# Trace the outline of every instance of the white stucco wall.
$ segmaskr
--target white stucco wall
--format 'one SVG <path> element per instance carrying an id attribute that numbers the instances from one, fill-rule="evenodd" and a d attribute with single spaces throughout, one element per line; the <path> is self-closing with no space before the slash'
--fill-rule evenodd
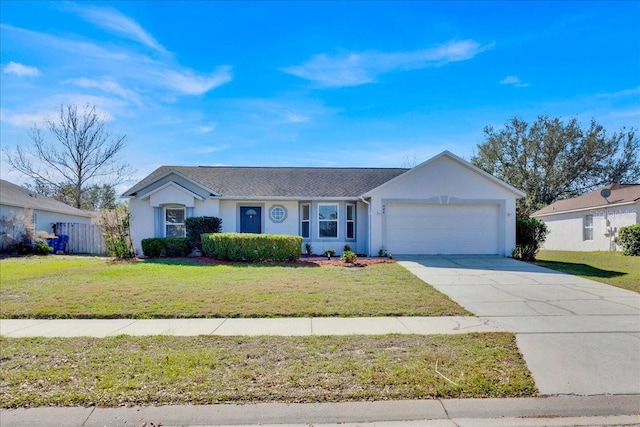
<path id="1" fill-rule="evenodd" d="M 455 161 L 447 157 L 443 156 L 417 168 L 402 176 L 394 182 L 383 187 L 371 195 L 372 216 L 371 253 L 375 255 L 380 247 L 386 247 L 383 237 L 384 219 L 384 214 L 383 204 L 392 200 L 417 201 L 439 204 L 462 204 L 466 203 L 477 204 L 491 203 L 500 205 L 499 218 L 503 231 L 499 244 L 499 254 L 508 257 L 515 246 L 515 207 L 516 195 L 512 192 Z"/>
<path id="2" fill-rule="evenodd" d="M 549 233 L 543 246 L 543 249 L 573 251 L 607 251 L 611 249 L 620 250 L 620 246 L 614 243 L 621 227 L 635 224 L 640 222 L 640 201 L 633 204 L 613 207 L 580 211 L 541 217 L 547 226 Z M 589 214 L 593 214 L 593 240 L 584 240 L 584 217 Z"/>
<path id="3" fill-rule="evenodd" d="M 130 232 L 134 249 L 139 256 L 143 255 L 141 247 L 141 239 L 154 237 L 154 211 L 148 200 L 142 200 L 134 198 L 130 198 L 129 203 L 129 207 L 131 214 L 131 224 Z"/>

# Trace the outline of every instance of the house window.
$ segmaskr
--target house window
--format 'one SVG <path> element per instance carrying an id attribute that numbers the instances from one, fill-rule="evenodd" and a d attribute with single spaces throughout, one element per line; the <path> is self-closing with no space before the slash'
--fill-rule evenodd
<path id="1" fill-rule="evenodd" d="M 346 239 L 355 239 L 355 226 L 356 204 L 346 204 Z"/>
<path id="2" fill-rule="evenodd" d="M 338 204 L 318 204 L 318 220 L 319 238 L 338 238 Z"/>
<path id="3" fill-rule="evenodd" d="M 589 214 L 590 215 L 585 215 L 583 221 L 583 238 L 585 241 L 589 240 L 593 240 L 593 215 Z"/>
<path id="4" fill-rule="evenodd" d="M 284 222 L 287 217 L 287 211 L 285 207 L 281 205 L 275 205 L 270 208 L 269 215 L 271 220 L 276 223 L 280 223 Z"/>
<path id="5" fill-rule="evenodd" d="M 185 237 L 185 208 L 165 208 L 165 237 Z"/>
<path id="6" fill-rule="evenodd" d="M 301 221 L 300 228 L 301 236 L 304 238 L 310 238 L 310 204 L 301 204 L 300 209 L 301 210 L 300 215 Z"/>

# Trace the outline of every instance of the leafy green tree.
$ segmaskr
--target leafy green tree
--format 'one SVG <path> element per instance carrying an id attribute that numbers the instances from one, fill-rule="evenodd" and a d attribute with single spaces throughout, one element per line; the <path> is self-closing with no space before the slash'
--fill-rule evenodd
<path id="1" fill-rule="evenodd" d="M 35 125 L 30 132 L 32 146 L 18 146 L 12 151 L 4 149 L 7 160 L 11 167 L 32 179 L 35 187 L 43 191 L 47 195 L 53 195 L 62 201 L 78 208 L 83 208 L 83 203 L 92 205 L 95 195 L 87 195 L 86 192 L 102 193 L 101 197 L 107 197 L 110 188 L 129 179 L 132 171 L 129 164 L 120 160 L 119 156 L 126 145 L 126 135 L 113 136 L 106 127 L 106 119 L 98 113 L 95 106 L 86 105 L 80 112 L 76 105 L 61 105 L 57 117 L 44 120 L 49 138 Z M 99 186 L 98 182 L 106 183 Z"/>
<path id="2" fill-rule="evenodd" d="M 484 128 L 485 140 L 477 146 L 478 152 L 470 159 L 473 164 L 526 193 L 526 199 L 520 200 L 518 210 L 521 215 L 528 215 L 556 200 L 576 196 L 614 182 L 636 182 L 640 177 L 639 141 L 633 128 L 610 134 L 593 119 L 585 129 L 574 118 L 565 123 L 561 119 L 540 116 L 531 124 L 517 117 L 512 118 L 502 129 L 494 129 L 491 125 Z"/>
<path id="3" fill-rule="evenodd" d="M 94 211 L 98 211 L 115 208 L 119 203 L 114 185 L 106 184 L 99 185 L 94 184 L 84 190 L 81 197 L 81 209 Z M 26 184 L 25 188 L 42 195 L 53 198 L 59 201 L 75 207 L 73 185 L 67 184 L 50 185 L 40 180 L 36 179 L 34 184 Z"/>

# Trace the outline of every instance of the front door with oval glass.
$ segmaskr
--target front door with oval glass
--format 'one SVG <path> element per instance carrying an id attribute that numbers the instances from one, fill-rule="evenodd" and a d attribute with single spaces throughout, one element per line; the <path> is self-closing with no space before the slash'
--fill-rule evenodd
<path id="1" fill-rule="evenodd" d="M 262 221 L 261 215 L 262 207 L 240 207 L 240 233 L 253 233 L 260 234 Z"/>

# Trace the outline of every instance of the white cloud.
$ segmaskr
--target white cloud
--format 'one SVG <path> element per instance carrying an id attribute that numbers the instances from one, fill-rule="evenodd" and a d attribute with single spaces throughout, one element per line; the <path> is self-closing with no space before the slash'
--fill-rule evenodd
<path id="1" fill-rule="evenodd" d="M 313 82 L 322 87 L 338 87 L 355 86 L 375 82 L 380 74 L 401 70 L 417 69 L 446 64 L 470 59 L 494 45 L 488 45 L 482 46 L 474 40 L 463 40 L 450 42 L 431 48 L 405 52 L 392 52 L 388 53 L 371 51 L 356 53 L 348 53 L 332 56 L 325 54 L 316 55 L 300 65 L 283 68 L 282 71 Z"/>
<path id="2" fill-rule="evenodd" d="M 200 74 L 188 69 L 181 69 L 177 70 L 171 69 L 164 69 L 156 70 L 153 72 L 161 76 L 161 80 L 159 83 L 170 87 L 188 95 L 201 95 L 232 80 L 231 66 L 221 66 L 215 71 L 207 75 Z"/>
<path id="3" fill-rule="evenodd" d="M 196 150 L 197 153 L 202 154 L 211 154 L 227 150 L 230 146 L 227 144 L 222 144 L 224 145 L 212 146 L 207 146 L 201 147 Z"/>
<path id="4" fill-rule="evenodd" d="M 216 129 L 217 125 L 216 123 L 209 123 L 211 124 L 204 125 L 197 127 L 196 131 L 200 134 L 204 134 L 209 133 Z"/>
<path id="5" fill-rule="evenodd" d="M 3 70 L 5 74 L 14 74 L 20 77 L 35 77 L 40 74 L 39 70 L 35 67 L 31 66 L 27 66 L 22 64 L 11 61 L 5 66 Z"/>
<path id="6" fill-rule="evenodd" d="M 611 93 L 601 93 L 594 95 L 598 98 L 621 98 L 640 95 L 640 87 L 635 87 L 637 88 L 626 89 Z"/>
<path id="7" fill-rule="evenodd" d="M 76 5 L 68 6 L 86 20 L 126 38 L 138 42 L 159 52 L 166 53 L 165 48 L 149 33 L 142 28 L 138 23 L 124 15 L 115 9 L 108 7 L 87 7 Z"/>
<path id="8" fill-rule="evenodd" d="M 530 86 L 530 84 L 528 83 L 521 82 L 519 78 L 516 76 L 509 75 L 502 80 L 501 79 L 500 84 L 507 85 L 513 85 L 513 86 L 522 88 Z"/>
<path id="9" fill-rule="evenodd" d="M 100 46 L 89 41 L 80 41 L 63 38 L 53 35 L 0 24 L 3 30 L 11 31 L 29 39 L 32 45 L 46 47 L 47 50 L 55 50 L 67 53 L 69 57 L 59 56 L 62 61 L 76 61 L 80 55 L 83 59 L 82 68 L 83 74 L 88 75 L 94 71 L 103 75 L 102 80 L 135 82 L 135 84 L 149 89 L 153 87 L 163 89 L 162 93 L 153 98 L 158 99 L 171 99 L 173 93 L 167 93 L 167 88 L 179 95 L 201 95 L 232 80 L 232 68 L 228 66 L 221 66 L 211 73 L 205 74 L 180 65 L 168 56 L 164 56 L 160 59 L 155 59 L 130 49 L 117 46 Z"/>
<path id="10" fill-rule="evenodd" d="M 124 88 L 116 82 L 108 78 L 97 79 L 81 78 L 74 79 L 69 79 L 64 81 L 63 83 L 75 85 L 84 88 L 94 88 L 104 92 L 114 94 L 126 100 L 134 103 L 139 106 L 141 105 L 140 96 L 135 92 Z"/>
<path id="11" fill-rule="evenodd" d="M 287 110 L 289 111 L 284 112 L 284 120 L 288 123 L 301 123 L 306 122 L 310 120 L 309 116 L 293 112 L 294 111 Z"/>
<path id="12" fill-rule="evenodd" d="M 5 109 L 0 109 L 0 122 L 19 128 L 30 128 L 36 125 L 40 126 L 44 121 L 48 117 L 51 115 L 51 111 L 41 111 L 25 113 L 23 112 L 15 112 Z"/>

